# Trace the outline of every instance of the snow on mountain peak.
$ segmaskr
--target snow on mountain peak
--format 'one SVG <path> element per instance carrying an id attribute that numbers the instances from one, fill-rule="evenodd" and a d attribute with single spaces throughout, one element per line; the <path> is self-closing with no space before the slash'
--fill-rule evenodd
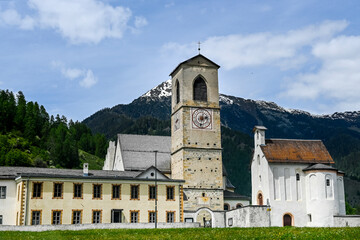
<path id="1" fill-rule="evenodd" d="M 168 80 L 153 88 L 141 96 L 142 97 L 160 98 L 159 99 L 166 97 L 164 98 L 171 96 L 172 83 L 170 78 L 169 80 Z"/>

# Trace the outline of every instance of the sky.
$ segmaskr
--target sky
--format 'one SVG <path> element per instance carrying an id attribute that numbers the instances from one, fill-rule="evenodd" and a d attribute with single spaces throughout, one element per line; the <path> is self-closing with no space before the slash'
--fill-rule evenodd
<path id="1" fill-rule="evenodd" d="M 61 114 L 70 119 L 81 121 L 101 109 L 129 103 L 160 83 L 169 79 L 169 73 L 181 62 L 198 54 L 198 42 L 201 41 L 201 53 L 221 66 L 219 70 L 220 93 L 249 99 L 271 101 L 285 108 L 306 110 L 314 114 L 330 114 L 335 112 L 360 111 L 360 0 L 269 0 L 265 1 L 247 0 L 178 0 L 8 0 L 0 0 L 0 89 L 24 93 L 27 101 L 35 101 L 44 106 L 51 115 Z"/>

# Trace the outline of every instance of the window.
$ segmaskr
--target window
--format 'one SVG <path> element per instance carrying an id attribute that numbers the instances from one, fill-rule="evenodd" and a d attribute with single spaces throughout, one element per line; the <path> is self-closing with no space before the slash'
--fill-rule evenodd
<path id="1" fill-rule="evenodd" d="M 174 197 L 174 186 L 167 186 L 167 200 L 175 200 Z"/>
<path id="2" fill-rule="evenodd" d="M 296 173 L 296 181 L 300 181 L 300 174 L 298 173 Z"/>
<path id="3" fill-rule="evenodd" d="M 32 220 L 31 224 L 34 225 L 40 225 L 41 223 L 41 211 L 37 210 L 32 210 Z"/>
<path id="4" fill-rule="evenodd" d="M 154 186 L 149 186 L 149 200 L 153 200 L 156 199 L 156 187 Z"/>
<path id="5" fill-rule="evenodd" d="M 33 185 L 33 193 L 32 198 L 42 198 L 42 183 L 38 183 L 34 182 Z"/>
<path id="6" fill-rule="evenodd" d="M 194 219 L 192 218 L 185 218 L 185 222 L 194 222 Z"/>
<path id="7" fill-rule="evenodd" d="M 54 225 L 58 225 L 62 224 L 62 217 L 61 219 L 62 211 L 60 210 L 53 210 L 52 213 L 52 224 Z"/>
<path id="8" fill-rule="evenodd" d="M 228 226 L 232 226 L 233 224 L 233 218 L 229 218 L 228 221 Z"/>
<path id="9" fill-rule="evenodd" d="M 6 199 L 6 186 L 0 186 L 0 199 Z"/>
<path id="10" fill-rule="evenodd" d="M 312 218 L 311 214 L 308 214 L 308 221 L 311 222 L 312 222 Z"/>
<path id="11" fill-rule="evenodd" d="M 168 223 L 173 223 L 175 220 L 175 212 L 167 212 L 167 218 L 166 216 L 167 222 Z"/>
<path id="12" fill-rule="evenodd" d="M 101 199 L 102 185 L 100 184 L 93 184 L 93 199 Z"/>
<path id="13" fill-rule="evenodd" d="M 4 224 L 3 223 L 3 217 L 4 216 L 0 215 L 0 225 Z"/>
<path id="14" fill-rule="evenodd" d="M 326 186 L 330 186 L 330 179 L 326 179 Z"/>
<path id="15" fill-rule="evenodd" d="M 82 219 L 81 214 L 82 216 L 82 210 L 73 210 L 72 215 L 72 224 L 80 224 L 82 223 Z"/>
<path id="16" fill-rule="evenodd" d="M 130 211 L 130 215 L 131 223 L 138 223 L 139 213 L 139 211 Z"/>
<path id="17" fill-rule="evenodd" d="M 63 183 L 54 183 L 53 196 L 53 198 L 62 198 L 63 190 Z"/>
<path id="18" fill-rule="evenodd" d="M 131 198 L 129 199 L 134 200 L 139 200 L 139 185 L 131 185 Z"/>
<path id="19" fill-rule="evenodd" d="M 225 203 L 224 206 L 224 210 L 227 211 L 231 208 L 230 207 L 229 204 Z"/>
<path id="20" fill-rule="evenodd" d="M 92 213 L 93 213 L 92 216 L 92 223 L 96 224 L 97 223 L 101 223 L 101 210 L 93 210 Z"/>
<path id="21" fill-rule="evenodd" d="M 111 214 L 111 223 L 121 223 L 122 221 L 121 222 L 122 210 L 120 209 L 112 209 Z"/>
<path id="22" fill-rule="evenodd" d="M 155 211 L 149 211 L 149 223 L 155 223 L 156 215 Z"/>
<path id="23" fill-rule="evenodd" d="M 176 103 L 179 103 L 180 101 L 180 91 L 179 87 L 180 89 L 179 82 L 180 81 L 176 80 L 176 85 L 175 83 L 176 91 Z"/>
<path id="24" fill-rule="evenodd" d="M 199 77 L 194 81 L 193 90 L 193 100 L 198 101 L 207 101 L 207 87 L 205 81 L 200 77 Z"/>
<path id="25" fill-rule="evenodd" d="M 239 202 L 236 206 L 237 209 L 242 207 L 244 206 L 240 203 Z"/>
<path id="26" fill-rule="evenodd" d="M 119 199 L 120 201 L 121 197 L 121 185 L 114 185 L 113 183 L 112 188 L 112 199 Z"/>
<path id="27" fill-rule="evenodd" d="M 20 185 L 19 183 L 17 194 L 17 201 L 19 201 L 20 197 Z"/>
<path id="28" fill-rule="evenodd" d="M 74 184 L 74 198 L 81 198 L 82 200 L 82 188 L 83 184 Z"/>

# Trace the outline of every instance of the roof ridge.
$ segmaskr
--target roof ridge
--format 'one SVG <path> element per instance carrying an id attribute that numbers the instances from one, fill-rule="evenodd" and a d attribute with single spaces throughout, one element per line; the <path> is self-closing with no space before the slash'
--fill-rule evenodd
<path id="1" fill-rule="evenodd" d="M 318 141 L 322 142 L 322 140 L 318 139 L 289 139 L 273 138 L 268 138 L 264 140 L 274 140 L 289 141 Z"/>

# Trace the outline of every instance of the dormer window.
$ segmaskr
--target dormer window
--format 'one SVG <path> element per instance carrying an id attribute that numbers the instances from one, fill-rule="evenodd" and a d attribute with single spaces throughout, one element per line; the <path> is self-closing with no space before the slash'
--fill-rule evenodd
<path id="1" fill-rule="evenodd" d="M 207 87 L 205 82 L 203 78 L 199 77 L 198 76 L 194 82 L 193 89 L 193 100 L 198 101 L 207 101 Z"/>

